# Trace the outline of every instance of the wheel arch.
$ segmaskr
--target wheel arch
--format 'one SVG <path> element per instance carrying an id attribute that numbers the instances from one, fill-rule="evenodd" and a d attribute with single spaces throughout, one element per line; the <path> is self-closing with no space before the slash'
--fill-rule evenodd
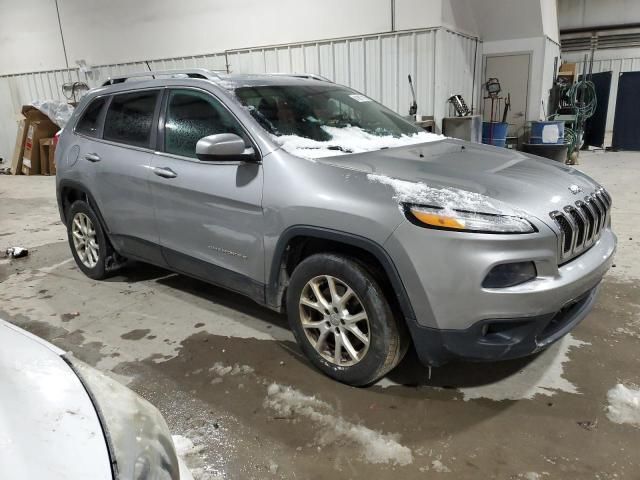
<path id="1" fill-rule="evenodd" d="M 310 250 L 311 254 L 323 252 L 344 253 L 361 260 L 374 259 L 385 279 L 393 291 L 394 296 L 391 300 L 397 305 L 405 319 L 414 319 L 415 315 L 405 288 L 397 268 L 389 255 L 381 245 L 374 241 L 358 235 L 336 230 L 312 226 L 298 225 L 287 228 L 280 237 L 275 247 L 269 271 L 269 276 L 265 292 L 267 305 L 282 312 L 288 282 L 288 278 L 291 271 L 287 271 L 309 255 L 304 252 L 305 246 L 314 245 Z M 336 251 L 336 247 L 344 249 Z"/>
<path id="2" fill-rule="evenodd" d="M 83 200 L 87 202 L 96 214 L 103 228 L 107 234 L 110 233 L 108 226 L 103 217 L 95 199 L 88 189 L 82 183 L 71 180 L 61 180 L 58 185 L 57 191 L 58 191 L 57 199 L 60 212 L 61 219 L 66 226 L 67 220 L 66 216 L 68 209 L 75 200 Z"/>

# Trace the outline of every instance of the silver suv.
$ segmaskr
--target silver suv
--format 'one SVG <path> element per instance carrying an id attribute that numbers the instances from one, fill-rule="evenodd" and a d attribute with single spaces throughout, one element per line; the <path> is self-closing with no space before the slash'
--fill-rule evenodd
<path id="1" fill-rule="evenodd" d="M 575 327 L 592 308 L 599 283 L 612 262 L 617 240 L 610 227 L 611 197 L 596 181 L 570 167 L 510 150 L 463 142 L 424 132 L 390 110 L 358 92 L 313 76 L 259 75 L 220 75 L 202 69 L 113 79 L 85 96 L 61 135 L 56 153 L 58 204 L 77 266 L 90 278 L 104 279 L 128 258 L 157 265 L 236 291 L 275 311 L 285 312 L 301 348 L 315 366 L 335 379 L 353 385 L 368 385 L 398 365 L 411 343 L 425 365 L 440 365 L 453 359 L 496 360 L 528 355 L 545 348 Z"/>

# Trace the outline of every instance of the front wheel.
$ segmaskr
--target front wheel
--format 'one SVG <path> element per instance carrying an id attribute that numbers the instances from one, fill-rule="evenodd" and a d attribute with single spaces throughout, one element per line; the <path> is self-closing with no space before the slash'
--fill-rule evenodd
<path id="1" fill-rule="evenodd" d="M 356 386 L 368 385 L 382 377 L 399 363 L 406 350 L 408 339 L 398 319 L 394 314 L 377 280 L 359 263 L 347 257 L 333 254 L 315 254 L 300 263 L 293 272 L 287 294 L 287 308 L 290 325 L 301 348 L 313 364 L 327 375 L 341 382 Z"/>

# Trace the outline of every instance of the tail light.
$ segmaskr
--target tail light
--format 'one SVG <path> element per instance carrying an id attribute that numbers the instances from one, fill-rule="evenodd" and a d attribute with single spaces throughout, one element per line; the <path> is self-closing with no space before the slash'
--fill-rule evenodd
<path id="1" fill-rule="evenodd" d="M 59 141 L 59 137 L 62 131 L 62 129 L 60 130 L 54 134 L 53 139 L 53 146 L 56 147 L 57 147 L 58 141 Z"/>

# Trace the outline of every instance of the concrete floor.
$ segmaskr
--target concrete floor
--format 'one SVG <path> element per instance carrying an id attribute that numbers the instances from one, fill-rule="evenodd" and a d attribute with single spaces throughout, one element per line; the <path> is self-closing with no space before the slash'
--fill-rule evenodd
<path id="1" fill-rule="evenodd" d="M 580 167 L 607 187 L 614 197 L 613 226 L 620 240 L 616 264 L 607 276 L 594 311 L 570 336 L 535 358 L 496 364 L 459 364 L 432 370 L 431 379 L 412 354 L 385 380 L 367 389 L 349 388 L 320 375 L 301 356 L 283 318 L 227 291 L 144 264 L 130 267 L 108 281 L 96 282 L 84 277 L 73 262 L 55 206 L 54 177 L 0 177 L 0 248 L 16 245 L 30 247 L 29 257 L 0 263 L 0 317 L 36 333 L 122 381 L 157 405 L 175 434 L 188 438 L 196 446 L 185 453 L 196 479 L 241 478 L 330 479 L 343 478 L 446 478 L 605 479 L 640 478 L 640 428 L 611 423 L 606 416 L 607 391 L 619 383 L 640 384 L 640 254 L 640 199 L 637 180 L 640 170 L 640 155 L 632 153 L 584 153 Z"/>

